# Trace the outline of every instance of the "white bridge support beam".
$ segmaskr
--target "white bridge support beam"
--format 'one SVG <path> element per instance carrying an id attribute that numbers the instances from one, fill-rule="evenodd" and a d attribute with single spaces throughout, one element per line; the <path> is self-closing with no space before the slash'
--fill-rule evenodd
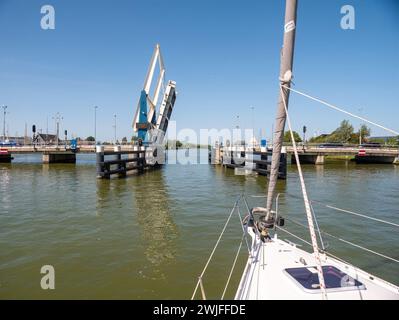
<path id="1" fill-rule="evenodd" d="M 154 50 L 144 84 L 142 94 L 145 93 L 146 97 L 147 111 L 146 117 L 148 122 L 143 125 L 146 125 L 149 135 L 147 138 L 150 144 L 155 144 L 162 145 L 166 133 L 173 109 L 176 97 L 176 84 L 173 80 L 168 81 L 167 86 L 164 85 L 165 73 L 165 67 L 159 44 L 157 44 Z M 137 132 L 141 129 L 136 126 L 139 124 L 141 103 L 144 96 L 140 96 L 140 98 L 132 124 L 134 132 Z M 155 91 L 152 98 L 150 93 L 155 71 L 157 68 L 157 64 L 159 67 L 159 73 L 157 81 L 156 79 Z M 157 111 L 159 98 L 161 100 L 158 113 Z"/>
<path id="2" fill-rule="evenodd" d="M 165 73 L 165 68 L 159 44 L 156 44 L 150 63 L 148 71 L 145 79 L 143 88 L 147 95 L 147 100 L 149 108 L 147 114 L 147 118 L 150 123 L 157 107 L 159 97 L 164 79 Z M 154 94 L 152 98 L 150 96 L 150 92 L 154 76 L 155 70 L 158 63 L 159 69 L 159 73 L 155 89 Z M 133 121 L 133 126 L 135 133 L 137 130 L 135 125 L 139 120 L 139 112 L 140 106 L 138 105 Z"/>

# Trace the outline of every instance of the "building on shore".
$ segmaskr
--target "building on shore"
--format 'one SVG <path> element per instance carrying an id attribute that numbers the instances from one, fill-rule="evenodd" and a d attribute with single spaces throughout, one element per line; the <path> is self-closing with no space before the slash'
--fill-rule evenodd
<path id="1" fill-rule="evenodd" d="M 42 145 L 53 145 L 57 143 L 57 136 L 56 135 L 48 134 L 44 134 L 40 133 L 38 134 L 37 134 L 34 140 L 34 143 Z M 58 142 L 61 144 L 62 142 L 60 139 Z"/>

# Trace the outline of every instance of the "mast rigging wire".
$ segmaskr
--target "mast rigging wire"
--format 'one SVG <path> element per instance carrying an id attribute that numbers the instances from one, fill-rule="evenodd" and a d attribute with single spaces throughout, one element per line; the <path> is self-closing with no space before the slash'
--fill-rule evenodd
<path id="1" fill-rule="evenodd" d="M 323 203 L 319 201 L 309 199 L 310 203 L 315 204 L 326 207 L 327 208 L 338 211 L 338 212 L 345 213 L 361 217 L 367 219 L 368 219 L 382 223 L 396 227 L 399 227 L 399 224 L 389 221 L 377 218 L 367 215 L 356 212 L 350 210 L 344 209 L 328 204 Z M 256 198 L 264 198 L 267 196 L 263 195 L 249 195 L 249 197 Z M 287 195 L 294 198 L 302 199 L 301 197 L 288 193 L 284 193 Z"/>
<path id="2" fill-rule="evenodd" d="M 399 132 L 386 127 L 360 116 L 354 114 L 341 108 L 331 104 L 321 99 L 317 98 L 305 93 L 287 86 L 283 85 L 280 85 L 284 88 L 291 91 L 308 98 L 312 100 L 316 101 L 328 107 L 356 118 L 373 125 L 383 129 L 389 132 L 399 136 Z"/>
<path id="3" fill-rule="evenodd" d="M 316 235 L 313 220 L 310 204 L 308 196 L 300 162 L 297 148 L 293 133 L 290 119 L 286 102 L 283 91 L 283 86 L 284 85 L 280 84 L 280 93 L 282 97 L 284 107 L 287 121 L 290 133 L 294 151 L 302 191 L 305 206 L 306 214 L 308 222 L 312 245 L 317 266 L 318 273 L 318 277 L 322 294 L 323 299 L 327 299 L 326 289 L 320 256 Z"/>
<path id="4" fill-rule="evenodd" d="M 399 228 L 399 224 L 389 221 L 377 218 L 363 214 L 352 211 L 345 209 L 340 208 L 332 205 L 323 203 L 319 201 L 314 200 L 310 200 L 311 203 L 326 207 L 327 208 L 338 211 L 338 212 L 345 213 L 357 216 L 379 222 L 384 224 L 391 225 Z M 300 199 L 301 198 L 297 196 L 292 194 L 287 193 L 289 196 Z"/>
<path id="5" fill-rule="evenodd" d="M 386 259 L 394 262 L 399 263 L 399 260 L 394 258 L 375 251 L 352 242 L 339 237 L 333 235 L 325 231 L 321 230 L 320 230 L 322 234 L 323 234 L 332 238 L 350 245 L 358 248 L 376 255 Z M 286 218 L 287 220 L 292 222 L 307 229 L 309 229 L 309 227 L 291 218 Z M 308 241 L 307 244 L 311 244 Z M 323 252 L 327 252 L 324 249 Z M 285 228 L 281 228 L 279 229 L 283 229 Z"/>

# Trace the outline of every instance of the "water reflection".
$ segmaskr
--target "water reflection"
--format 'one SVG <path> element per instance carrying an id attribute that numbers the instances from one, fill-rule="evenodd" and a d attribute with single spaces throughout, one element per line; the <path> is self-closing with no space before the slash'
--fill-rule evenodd
<path id="1" fill-rule="evenodd" d="M 44 163 L 42 165 L 42 172 L 43 176 L 48 177 L 49 175 L 50 168 L 50 164 Z"/>
<path id="2" fill-rule="evenodd" d="M 123 179 L 114 178 L 116 179 L 97 179 L 96 183 L 97 189 L 96 215 L 99 216 L 108 213 L 110 208 L 119 208 L 124 206 L 124 202 L 126 197 L 130 192 L 128 185 L 127 179 L 121 178 Z"/>
<path id="3" fill-rule="evenodd" d="M 324 175 L 324 165 L 315 165 L 314 168 L 315 166 L 316 176 L 318 178 L 322 178 Z"/>
<path id="4" fill-rule="evenodd" d="M 175 260 L 177 251 L 176 246 L 176 240 L 178 237 L 178 229 L 172 217 L 171 201 L 168 192 L 168 188 L 165 183 L 163 170 L 155 170 L 137 178 L 131 179 L 133 190 L 133 200 L 144 244 L 144 253 L 152 268 L 153 276 L 164 278 L 163 269 L 166 265 Z M 152 276 L 143 274 L 143 276 Z"/>
<path id="5" fill-rule="evenodd" d="M 11 177 L 9 167 L 10 166 L 3 166 L 3 164 L 0 168 L 0 188 L 1 194 L 0 192 L 1 198 L 0 196 L 1 202 L 1 212 L 7 213 L 10 208 L 11 200 L 11 189 L 10 191 Z"/>
<path id="6" fill-rule="evenodd" d="M 104 209 L 106 209 L 111 201 L 111 197 L 110 193 L 111 187 L 111 180 L 105 179 L 103 180 L 97 179 L 96 184 L 97 188 L 96 189 L 97 198 L 96 205 L 96 215 L 98 216 L 102 215 Z"/>
<path id="7" fill-rule="evenodd" d="M 176 260 L 176 240 L 178 236 L 178 228 L 173 220 L 171 202 L 168 192 L 168 187 L 165 183 L 164 178 L 164 170 L 154 170 L 141 175 L 119 179 L 117 178 L 108 180 L 106 179 L 97 180 L 97 200 L 96 211 L 98 216 L 103 215 L 116 208 L 122 208 L 133 212 L 132 217 L 137 217 L 137 222 L 136 224 L 141 234 L 145 259 L 149 262 L 140 266 L 140 274 L 143 278 L 156 279 L 162 279 L 166 278 L 164 270 L 167 265 Z M 138 257 L 134 259 L 140 261 L 142 257 Z M 134 234 L 137 231 L 131 230 Z"/>

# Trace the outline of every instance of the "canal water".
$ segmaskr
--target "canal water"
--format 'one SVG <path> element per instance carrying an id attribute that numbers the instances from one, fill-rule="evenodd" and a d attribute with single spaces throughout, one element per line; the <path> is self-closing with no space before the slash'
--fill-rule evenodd
<path id="1" fill-rule="evenodd" d="M 265 198 L 257 197 L 265 194 L 267 183 L 265 177 L 235 175 L 233 170 L 205 164 L 167 164 L 163 169 L 124 179 L 96 180 L 94 155 L 78 155 L 77 165 L 42 165 L 40 155 L 17 155 L 12 164 L 0 164 L 0 299 L 190 299 L 198 278 L 238 195 L 245 193 L 251 206 L 265 205 Z M 323 166 L 304 165 L 304 173 L 310 197 L 319 201 L 394 222 L 399 223 L 399 167 L 392 165 L 357 165 L 350 162 L 341 161 L 327 163 Z M 355 243 L 398 259 L 399 255 L 399 234 L 397 228 L 338 212 L 316 205 L 315 210 L 321 229 Z M 241 229 L 238 218 L 234 215 L 213 261 L 204 277 L 204 286 L 208 298 L 220 299 L 241 238 Z M 326 236 L 324 241 L 329 251 L 377 276 L 399 285 L 399 266 L 393 262 L 349 246 Z M 280 214 L 305 223 L 303 201 L 287 195 L 300 196 L 300 190 L 296 167 L 288 165 L 288 180 L 278 182 L 278 191 L 283 194 L 280 198 Z M 247 258 L 244 245 L 225 298 L 233 298 Z M 55 270 L 55 290 L 42 290 L 40 284 L 41 277 L 40 270 L 43 265 L 52 265 Z M 287 220 L 286 227 L 292 232 L 309 239 L 307 231 Z M 197 160 L 196 150 L 190 150 L 191 163 Z M 199 157 L 206 163 L 207 150 L 201 150 Z M 281 232 L 278 236 L 300 243 Z"/>

